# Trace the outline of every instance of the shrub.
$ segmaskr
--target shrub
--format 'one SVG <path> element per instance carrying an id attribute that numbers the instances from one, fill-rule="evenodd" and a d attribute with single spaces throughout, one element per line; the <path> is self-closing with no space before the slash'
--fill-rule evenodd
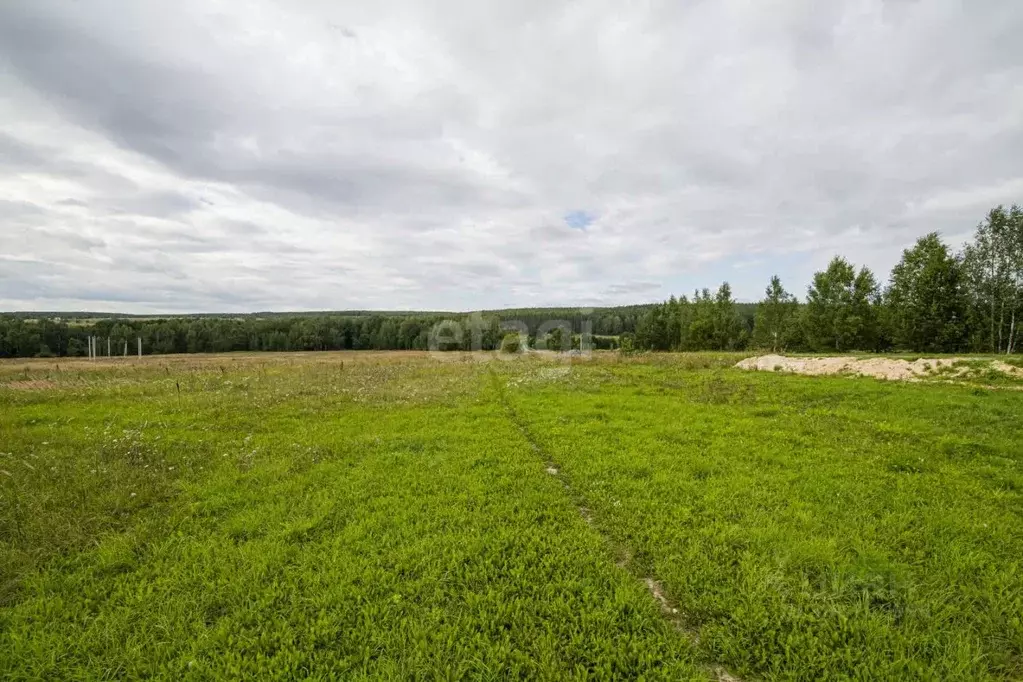
<path id="1" fill-rule="evenodd" d="M 500 349 L 502 353 L 508 353 L 510 354 L 522 352 L 523 349 L 519 333 L 507 333 L 502 341 Z"/>
<path id="2" fill-rule="evenodd" d="M 633 334 L 629 333 L 621 334 L 619 341 L 619 348 L 621 353 L 626 354 L 632 354 L 635 350 L 635 338 Z"/>

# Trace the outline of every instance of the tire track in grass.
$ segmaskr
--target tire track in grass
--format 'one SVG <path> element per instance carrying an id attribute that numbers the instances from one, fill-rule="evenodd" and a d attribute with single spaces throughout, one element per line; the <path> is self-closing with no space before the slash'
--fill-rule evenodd
<path id="1" fill-rule="evenodd" d="M 699 633 L 685 623 L 684 616 L 677 607 L 664 592 L 662 584 L 653 576 L 640 576 L 633 558 L 633 554 L 627 546 L 617 542 L 598 525 L 596 517 L 586 503 L 584 496 L 573 486 L 561 467 L 537 441 L 522 418 L 518 414 L 508 397 L 506 388 L 497 374 L 490 370 L 491 380 L 498 400 L 511 422 L 519 431 L 534 453 L 544 464 L 547 473 L 558 480 L 584 520 L 613 552 L 618 557 L 617 566 L 644 585 L 660 608 L 662 615 L 675 629 L 686 637 L 695 647 L 699 645 Z M 717 682 L 743 682 L 740 678 L 733 675 L 720 665 L 708 665 L 707 670 Z"/>

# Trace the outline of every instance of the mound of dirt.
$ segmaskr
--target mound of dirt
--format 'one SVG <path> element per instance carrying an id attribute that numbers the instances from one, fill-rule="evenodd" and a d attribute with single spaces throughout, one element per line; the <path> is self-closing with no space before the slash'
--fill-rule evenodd
<path id="1" fill-rule="evenodd" d="M 943 368 L 950 369 L 961 358 L 920 359 L 910 362 L 905 360 L 889 358 L 821 357 L 789 357 L 778 355 L 767 355 L 745 359 L 737 364 L 738 368 L 750 370 L 791 372 L 799 374 L 814 375 L 848 374 L 890 380 L 914 381 L 931 375 Z"/>
<path id="2" fill-rule="evenodd" d="M 1023 368 L 1018 367 L 1001 361 L 996 360 L 991 362 L 991 367 L 996 370 L 1009 375 L 1019 377 L 1023 377 Z"/>

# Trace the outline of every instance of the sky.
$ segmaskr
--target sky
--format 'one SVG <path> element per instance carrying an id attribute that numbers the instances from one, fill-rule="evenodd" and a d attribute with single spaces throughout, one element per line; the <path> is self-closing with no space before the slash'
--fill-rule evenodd
<path id="1" fill-rule="evenodd" d="M 1023 203 L 1023 6 L 1018 0 L 818 0 L 588 1 L 527 0 L 222 1 L 36 0 L 0 3 L 0 310 L 73 310 L 155 313 L 368 309 L 464 310 L 556 305 L 591 306 L 650 302 L 728 281 L 739 300 L 757 300 L 773 273 L 798 296 L 834 254 L 872 268 L 883 282 L 904 248 L 932 230 L 958 249 L 993 205 Z"/>

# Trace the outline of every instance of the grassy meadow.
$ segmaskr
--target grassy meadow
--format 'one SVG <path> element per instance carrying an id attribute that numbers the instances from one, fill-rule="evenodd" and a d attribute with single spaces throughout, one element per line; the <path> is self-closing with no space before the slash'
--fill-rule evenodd
<path id="1" fill-rule="evenodd" d="M 7 679 L 324 679 L 1009 680 L 1023 678 L 1023 395 L 1011 381 L 995 387 L 746 372 L 733 368 L 739 354 L 597 355 L 563 360 L 365 352 L 152 357 L 139 361 L 0 361 L 0 675 Z"/>

